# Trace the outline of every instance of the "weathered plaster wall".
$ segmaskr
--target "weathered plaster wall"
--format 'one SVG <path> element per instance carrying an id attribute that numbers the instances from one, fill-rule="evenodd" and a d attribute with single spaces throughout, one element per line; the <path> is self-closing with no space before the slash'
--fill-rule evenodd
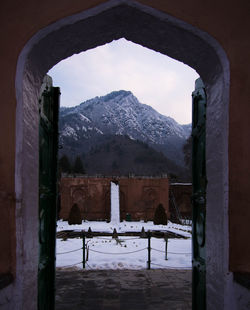
<path id="1" fill-rule="evenodd" d="M 250 151 L 249 134 L 250 65 L 248 60 L 250 47 L 249 34 L 250 22 L 249 18 L 250 2 L 246 0 L 232 1 L 223 0 L 219 1 L 179 0 L 175 1 L 149 0 L 140 0 L 139 3 L 154 7 L 158 10 L 184 21 L 205 32 L 200 44 L 204 49 L 199 49 L 185 32 L 176 34 L 179 42 L 175 44 L 171 41 L 171 33 L 165 34 L 158 41 L 159 50 L 185 62 L 197 69 L 206 83 L 209 101 L 208 110 L 207 152 L 208 188 L 208 211 L 207 215 L 208 309 L 237 309 L 237 301 L 242 296 L 241 300 L 245 300 L 238 309 L 245 309 L 247 304 L 246 291 L 232 282 L 232 276 L 228 271 L 228 250 L 230 246 L 230 270 L 235 271 L 250 270 L 250 243 L 248 243 L 250 210 L 249 205 L 250 168 L 249 155 Z M 0 191 L 1 216 L 0 221 L 0 247 L 5 250 L 1 252 L 1 273 L 9 272 L 16 276 L 15 282 L 0 292 L 1 305 L 7 309 L 36 309 L 36 300 L 30 296 L 36 296 L 37 241 L 36 237 L 37 225 L 37 166 L 37 128 L 36 121 L 37 113 L 36 100 L 42 76 L 48 68 L 44 61 L 36 64 L 36 68 L 30 64 L 31 71 L 26 71 L 25 84 L 21 83 L 23 76 L 22 69 L 30 48 L 40 40 L 35 40 L 24 47 L 30 38 L 43 28 L 65 17 L 88 9 L 105 2 L 94 0 L 77 0 L 70 2 L 66 0 L 42 1 L 25 0 L 24 2 L 11 0 L 1 2 L 0 23 L 1 54 L 0 63 L 3 74 L 1 78 L 1 105 L 0 122 L 1 126 L 0 171 L 1 178 Z M 210 46 L 214 46 L 214 52 L 220 58 L 220 62 L 224 67 L 224 73 L 228 70 L 220 50 L 215 47 L 207 34 L 216 39 L 225 51 L 230 64 L 230 95 L 228 99 L 229 74 L 220 80 L 219 84 L 215 82 L 220 75 L 219 63 L 208 62 L 212 57 L 207 57 L 204 44 L 206 36 Z M 137 36 L 130 35 L 130 39 L 138 39 L 137 42 L 143 44 L 147 36 L 140 24 L 132 23 L 130 27 L 135 26 L 133 31 Z M 66 47 L 65 42 L 54 41 L 59 50 Z M 44 59 L 45 46 L 37 55 L 37 59 Z M 65 56 L 73 52 L 72 45 L 68 44 Z M 60 58 L 54 58 L 52 52 L 50 65 L 54 65 Z M 153 36 L 162 31 L 162 27 L 156 27 Z M 214 72 L 210 78 L 206 76 L 205 71 Z M 225 102 L 230 100 L 228 120 L 227 116 L 228 110 Z M 34 78 L 35 74 L 31 74 L 32 69 L 41 78 Z M 221 98 L 221 92 L 226 90 L 225 98 Z M 228 219 L 229 221 L 230 243 L 228 237 Z M 59 22 L 52 31 L 61 27 Z M 113 28 L 116 24 L 114 20 L 110 20 Z M 105 28 L 100 27 L 99 31 L 101 35 Z M 180 52 L 175 54 L 171 46 Z M 169 46 L 162 49 L 162 43 Z M 183 50 L 183 44 L 190 47 Z M 229 157 L 229 169 L 228 168 L 227 153 Z M 46 33 L 42 31 L 40 38 Z M 189 60 L 193 53 L 193 61 Z M 196 38 L 201 38 L 200 32 Z M 157 49 L 153 43 L 151 47 Z M 229 171 L 229 180 L 226 172 Z M 17 87 L 15 91 L 15 78 Z M 100 44 L 100 38 L 96 42 Z M 164 22 L 169 23 L 171 19 Z M 150 36 L 148 46 L 150 47 Z"/>
<path id="2" fill-rule="evenodd" d="M 132 220 L 153 220 L 155 211 L 158 205 L 161 203 L 165 209 L 168 216 L 169 209 L 168 198 L 168 188 L 169 184 L 167 178 L 121 178 L 119 181 L 121 192 L 121 198 L 122 202 L 121 207 L 121 218 L 125 219 L 127 212 L 131 215 Z"/>
<path id="3" fill-rule="evenodd" d="M 110 203 L 110 183 L 113 179 L 110 177 L 102 177 L 98 178 L 94 177 L 65 177 L 61 179 L 60 191 L 61 193 L 61 200 L 60 219 L 68 220 L 71 208 L 75 202 L 80 209 L 82 218 L 88 220 L 109 220 L 111 216 Z M 120 194 L 120 219 L 124 220 L 128 212 L 131 216 L 131 220 L 153 220 L 156 207 L 162 202 L 167 214 L 169 210 L 168 205 L 168 178 L 149 178 L 145 177 L 141 178 L 135 178 L 115 177 L 119 184 Z"/>
<path id="4" fill-rule="evenodd" d="M 60 183 L 60 190 L 61 200 L 59 218 L 64 220 L 68 220 L 72 206 L 76 203 L 81 211 L 81 220 L 110 220 L 110 179 L 103 178 L 75 177 L 62 177 Z"/>

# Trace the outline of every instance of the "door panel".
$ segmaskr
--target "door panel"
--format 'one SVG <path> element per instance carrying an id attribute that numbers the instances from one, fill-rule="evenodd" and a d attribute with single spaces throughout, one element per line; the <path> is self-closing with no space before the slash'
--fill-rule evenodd
<path id="1" fill-rule="evenodd" d="M 202 80 L 198 79 L 195 84 L 195 90 L 192 94 L 193 100 L 192 115 L 193 113 L 192 130 L 192 173 L 193 193 L 192 197 L 193 217 L 193 234 L 192 238 L 193 252 L 193 297 L 192 295 L 193 310 L 202 310 L 206 309 L 206 269 L 205 254 L 206 256 L 205 248 L 206 240 L 205 236 L 206 214 L 206 186 L 207 182 L 206 175 L 206 130 L 206 95 L 204 86 Z"/>
<path id="2" fill-rule="evenodd" d="M 58 122 L 59 99 L 60 93 L 59 88 L 52 87 L 52 80 L 46 75 L 39 102 L 39 187 L 39 254 L 38 277 L 38 310 L 50 310 L 54 309 L 55 277 L 55 245 L 56 223 L 57 195 L 57 166 Z"/>

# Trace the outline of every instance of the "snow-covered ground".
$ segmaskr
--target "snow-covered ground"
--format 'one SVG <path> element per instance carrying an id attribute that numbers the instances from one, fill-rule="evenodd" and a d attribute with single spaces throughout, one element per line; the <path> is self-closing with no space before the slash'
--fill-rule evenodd
<path id="1" fill-rule="evenodd" d="M 78 231 L 83 230 L 87 231 L 91 226 L 91 230 L 94 231 L 107 232 L 112 233 L 115 227 L 118 233 L 127 232 L 131 232 L 135 231 L 137 232 L 142 230 L 142 227 L 144 227 L 145 231 L 156 231 L 154 230 L 161 231 L 169 231 L 177 233 L 182 235 L 185 237 L 191 237 L 191 230 L 192 230 L 191 226 L 185 225 L 181 225 L 169 222 L 168 225 L 154 225 L 152 221 L 144 222 L 145 221 L 135 222 L 128 222 L 124 221 L 117 224 L 109 222 L 110 223 L 99 221 L 83 221 L 81 225 L 69 225 L 67 221 L 58 220 L 57 225 L 57 231 L 68 230 L 74 230 Z"/>
<path id="2" fill-rule="evenodd" d="M 143 226 L 146 231 L 151 230 L 171 231 L 182 235 L 188 239 L 168 239 L 168 249 L 167 260 L 165 260 L 165 239 L 151 238 L 151 268 L 170 268 L 191 269 L 191 227 L 182 225 L 174 224 L 170 222 L 168 225 L 154 225 L 153 222 L 122 222 L 116 224 L 96 221 L 84 222 L 80 225 L 68 225 L 68 222 L 58 221 L 57 231 L 68 230 L 83 230 L 87 231 L 90 226 L 92 231 L 113 232 L 114 228 L 119 232 L 141 231 Z M 143 269 L 147 268 L 148 252 L 148 240 L 135 237 L 119 237 L 118 242 L 110 237 L 96 237 L 90 239 L 86 238 L 86 244 L 89 249 L 88 260 L 86 264 L 86 269 Z M 82 268 L 82 241 L 79 237 L 74 239 L 68 239 L 65 241 L 61 239 L 57 239 L 57 254 L 56 267 L 74 266 L 77 268 Z"/>

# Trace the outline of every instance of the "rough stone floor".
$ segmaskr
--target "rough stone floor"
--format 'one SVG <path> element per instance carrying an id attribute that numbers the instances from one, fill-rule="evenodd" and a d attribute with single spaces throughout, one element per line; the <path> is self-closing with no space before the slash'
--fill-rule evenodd
<path id="1" fill-rule="evenodd" d="M 151 270 L 77 270 L 72 269 L 62 270 L 58 269 L 56 276 L 56 310 L 164 310 L 187 310 L 191 309 L 191 270 L 167 270 L 165 269 Z"/>

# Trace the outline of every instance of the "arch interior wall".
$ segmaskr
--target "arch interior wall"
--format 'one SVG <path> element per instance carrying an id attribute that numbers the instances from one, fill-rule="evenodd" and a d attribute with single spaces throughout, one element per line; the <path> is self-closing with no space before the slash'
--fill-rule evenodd
<path id="1" fill-rule="evenodd" d="M 228 105 L 229 83 L 229 67 L 226 55 L 216 41 L 207 34 L 164 13 L 129 0 L 127 1 L 109 1 L 94 8 L 56 22 L 38 32 L 25 46 L 19 58 L 17 69 L 16 85 L 17 99 L 17 122 L 16 183 L 16 194 L 20 199 L 17 208 L 17 273 L 15 284 L 15 291 L 19 289 L 16 299 L 23 309 L 36 309 L 36 299 L 29 296 L 37 296 L 38 228 L 38 214 L 37 209 L 38 189 L 38 96 L 42 80 L 47 71 L 59 61 L 72 55 L 107 43 L 122 37 L 141 45 L 181 61 L 195 69 L 201 76 L 205 84 L 208 98 L 207 117 L 207 170 L 208 176 L 207 199 L 207 224 L 206 228 L 207 244 L 207 301 L 208 309 L 228 309 L 225 292 L 230 293 L 232 276 L 228 271 L 228 221 L 227 217 L 228 199 L 228 160 L 227 156 L 228 144 Z"/>

